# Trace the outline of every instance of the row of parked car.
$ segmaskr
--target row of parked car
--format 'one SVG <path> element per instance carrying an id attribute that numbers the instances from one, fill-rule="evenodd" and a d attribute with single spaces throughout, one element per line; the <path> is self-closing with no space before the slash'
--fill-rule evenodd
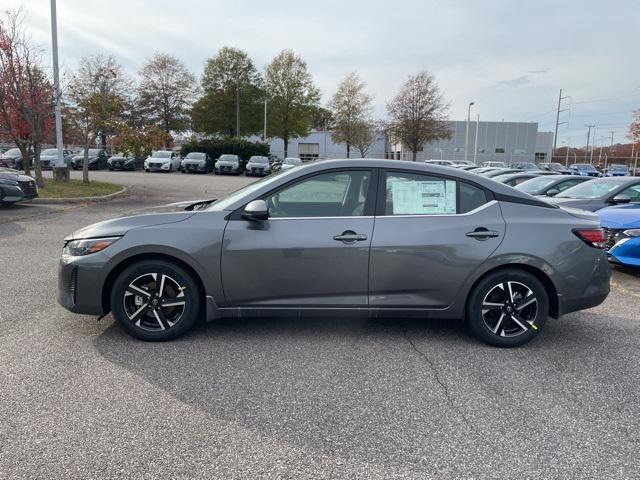
<path id="1" fill-rule="evenodd" d="M 627 165 L 619 164 L 611 164 L 606 167 L 584 163 L 575 163 L 567 167 L 559 163 L 544 163 L 536 164 L 532 162 L 519 162 L 508 164 L 504 162 L 492 161 L 482 163 L 481 167 L 508 168 L 513 168 L 525 171 L 538 171 L 542 170 L 551 171 L 556 173 L 590 177 L 615 176 L 631 176 L 632 172 Z M 433 160 L 427 160 L 426 163 L 457 167 L 457 168 L 468 167 L 470 168 L 477 167 L 473 162 L 467 161 Z"/>
<path id="2" fill-rule="evenodd" d="M 291 157 L 280 160 L 274 157 L 260 156 L 253 156 L 245 160 L 234 154 L 224 154 L 215 160 L 209 153 L 199 152 L 192 152 L 183 157 L 178 152 L 166 150 L 155 151 L 145 159 L 139 158 L 123 153 L 118 153 L 111 155 L 104 149 L 88 149 L 87 156 L 89 169 L 94 170 L 106 169 L 113 170 L 131 170 L 143 169 L 148 172 L 166 171 L 164 172 L 180 171 L 184 173 L 205 173 L 226 174 L 263 176 L 276 171 L 291 168 L 302 163 L 301 159 Z M 11 148 L 0 155 L 0 167 L 5 167 L 20 170 L 24 168 L 22 154 L 18 148 Z M 78 152 L 65 149 L 63 155 L 65 164 L 75 170 L 82 169 L 85 161 L 85 150 Z M 42 150 L 40 158 L 42 169 L 52 169 L 57 161 L 58 155 L 56 148 Z"/>
<path id="3" fill-rule="evenodd" d="M 601 224 L 605 232 L 606 247 L 610 261 L 614 263 L 636 267 L 640 267 L 640 177 L 633 177 L 628 174 L 617 174 L 618 170 L 612 164 L 607 172 L 598 172 L 592 165 L 584 164 L 572 165 L 573 169 L 563 169 L 561 164 L 527 164 L 523 169 L 523 164 L 478 166 L 466 161 L 447 165 L 449 167 L 463 169 L 505 184 L 525 193 L 541 198 L 555 205 L 596 212 L 600 218 Z M 591 169 L 584 169 L 588 174 L 575 173 L 584 165 L 592 168 L 598 173 L 593 175 Z M 439 160 L 426 162 L 441 164 Z M 530 169 L 528 165 L 535 165 L 536 169 Z"/>

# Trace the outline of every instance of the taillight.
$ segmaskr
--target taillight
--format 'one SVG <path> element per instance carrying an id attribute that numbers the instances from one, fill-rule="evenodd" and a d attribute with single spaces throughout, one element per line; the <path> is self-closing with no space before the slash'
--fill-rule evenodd
<path id="1" fill-rule="evenodd" d="M 582 240 L 588 245 L 595 248 L 604 249 L 606 248 L 606 240 L 604 230 L 601 228 L 591 228 L 589 229 L 574 229 L 573 232 Z"/>

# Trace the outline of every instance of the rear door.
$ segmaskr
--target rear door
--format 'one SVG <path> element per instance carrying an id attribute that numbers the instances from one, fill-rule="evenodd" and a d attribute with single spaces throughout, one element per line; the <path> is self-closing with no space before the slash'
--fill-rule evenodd
<path id="1" fill-rule="evenodd" d="M 459 181 L 455 179 L 411 172 L 387 170 L 380 173 L 374 232 L 371 246 L 369 282 L 370 286 L 369 304 L 383 306 L 444 308 L 453 302 L 463 283 L 498 246 L 504 237 L 505 225 L 498 202 L 492 199 L 491 193 L 472 183 Z"/>

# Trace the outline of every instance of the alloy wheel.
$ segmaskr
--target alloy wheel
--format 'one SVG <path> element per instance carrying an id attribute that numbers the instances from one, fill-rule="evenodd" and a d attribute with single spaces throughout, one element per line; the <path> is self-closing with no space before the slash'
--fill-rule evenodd
<path id="1" fill-rule="evenodd" d="M 485 296 L 482 303 L 482 316 L 485 326 L 494 334 L 504 337 L 513 337 L 521 335 L 531 330 L 537 330 L 535 323 L 538 312 L 538 301 L 532 290 L 523 283 L 512 281 L 507 281 L 498 284 L 491 288 Z"/>
<path id="2" fill-rule="evenodd" d="M 186 299 L 184 293 L 185 288 L 180 283 L 170 276 L 162 273 L 146 273 L 134 279 L 125 290 L 123 298 L 124 309 L 129 321 L 139 328 L 149 331 L 162 331 L 174 327 L 182 318 L 186 305 Z"/>

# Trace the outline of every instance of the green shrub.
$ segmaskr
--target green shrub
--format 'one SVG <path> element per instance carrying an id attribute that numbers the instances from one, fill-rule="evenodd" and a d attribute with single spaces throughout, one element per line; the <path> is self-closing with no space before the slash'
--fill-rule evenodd
<path id="1" fill-rule="evenodd" d="M 221 154 L 236 154 L 243 160 L 247 160 L 252 156 L 269 156 L 269 144 L 258 142 L 251 142 L 246 140 L 235 138 L 227 138 L 225 139 L 220 139 L 196 141 L 192 141 L 185 144 L 181 147 L 181 155 L 185 157 L 188 153 L 195 152 L 201 152 L 208 153 L 215 161 Z"/>

